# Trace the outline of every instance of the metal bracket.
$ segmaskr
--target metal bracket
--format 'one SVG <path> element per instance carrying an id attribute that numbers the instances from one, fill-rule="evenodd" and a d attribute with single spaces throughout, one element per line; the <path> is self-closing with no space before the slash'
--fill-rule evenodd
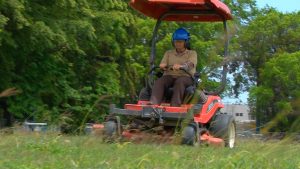
<path id="1" fill-rule="evenodd" d="M 155 108 L 153 108 L 154 112 L 157 118 L 158 116 L 159 120 L 159 124 L 163 124 L 164 122 L 162 115 L 164 111 L 163 109 Z"/>

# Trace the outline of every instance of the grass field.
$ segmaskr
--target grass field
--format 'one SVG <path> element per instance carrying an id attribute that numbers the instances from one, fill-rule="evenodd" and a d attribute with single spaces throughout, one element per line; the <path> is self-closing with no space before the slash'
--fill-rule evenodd
<path id="1" fill-rule="evenodd" d="M 89 168 L 140 168 L 153 168 L 162 169 L 185 168 L 189 169 L 208 168 L 228 169 L 237 168 L 245 169 L 249 168 L 274 169 L 281 169 L 286 168 L 295 169 L 300 169 L 300 144 L 294 143 L 287 140 L 279 142 L 264 142 L 256 140 L 240 140 L 234 149 L 208 147 L 204 146 L 192 147 L 176 145 L 156 144 L 135 144 L 127 142 L 123 143 L 106 144 L 102 142 L 101 138 L 94 136 L 59 136 L 56 134 L 40 134 L 36 133 L 30 134 L 26 134 L 18 133 L 20 134 L 0 135 L 0 168 L 13 168 L 17 169 L 46 168 L 53 169 L 78 168 L 82 169 Z"/>

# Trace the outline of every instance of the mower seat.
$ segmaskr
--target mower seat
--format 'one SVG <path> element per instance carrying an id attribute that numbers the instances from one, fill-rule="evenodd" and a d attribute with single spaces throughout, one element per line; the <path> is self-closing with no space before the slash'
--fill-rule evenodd
<path id="1" fill-rule="evenodd" d="M 192 98 L 192 97 L 194 94 L 196 90 L 196 87 L 193 85 L 190 86 L 185 89 L 184 100 L 183 102 L 186 103 L 185 99 L 186 100 L 190 101 L 188 100 L 191 100 L 187 98 Z M 139 100 L 149 101 L 151 96 L 151 91 L 149 89 L 145 88 L 143 88 L 140 92 L 139 96 Z M 164 102 L 170 102 L 173 92 L 173 87 L 171 87 L 166 90 L 165 91 L 164 98 Z"/>
<path id="2" fill-rule="evenodd" d="M 197 87 L 200 82 L 200 73 L 198 72 L 196 72 L 193 77 L 193 81 L 194 83 L 186 88 L 185 90 L 183 104 L 185 104 L 189 102 L 191 100 L 195 93 Z M 173 93 L 173 87 L 171 87 L 166 90 L 165 91 L 165 101 L 168 102 L 170 101 Z"/>
<path id="3" fill-rule="evenodd" d="M 195 83 L 190 86 L 188 86 L 185 90 L 184 98 L 183 103 L 184 104 L 189 103 L 189 102 L 192 98 L 194 95 L 196 91 L 197 87 L 201 80 L 200 79 L 200 73 L 198 72 L 197 71 L 194 75 L 193 80 L 194 82 Z M 139 100 L 143 100 L 147 101 L 150 100 L 151 94 L 151 89 L 150 89 L 146 87 L 140 91 L 139 98 Z M 164 96 L 164 102 L 169 103 L 173 94 L 173 87 L 169 87 L 169 88 L 165 90 Z"/>
<path id="4" fill-rule="evenodd" d="M 193 96 L 195 92 L 196 88 L 196 86 L 194 85 L 190 85 L 192 86 L 188 86 L 185 90 L 183 104 L 184 104 L 188 103 Z M 171 87 L 166 90 L 165 91 L 165 95 L 164 95 L 165 97 L 164 102 L 170 102 L 173 94 L 173 87 Z"/>

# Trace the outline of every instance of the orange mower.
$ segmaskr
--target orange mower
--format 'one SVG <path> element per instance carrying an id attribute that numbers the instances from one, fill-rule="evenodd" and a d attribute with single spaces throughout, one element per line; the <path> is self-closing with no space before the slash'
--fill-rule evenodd
<path id="1" fill-rule="evenodd" d="M 226 146 L 232 149 L 235 145 L 236 131 L 236 124 L 233 116 L 221 113 L 221 110 L 224 106 L 219 95 L 224 89 L 226 84 L 227 64 L 223 64 L 221 84 L 214 92 L 199 92 L 198 85 L 201 81 L 198 73 L 191 75 L 194 82 L 192 86 L 187 87 L 185 91 L 185 98 L 181 107 L 174 107 L 170 106 L 170 96 L 172 92 L 172 88 L 168 89 L 165 95 L 164 103 L 159 105 L 150 105 L 149 101 L 154 80 L 158 73 L 155 65 L 157 34 L 162 21 L 195 22 L 219 22 L 223 23 L 225 40 L 224 49 L 224 57 L 228 57 L 228 48 L 229 42 L 228 38 L 227 21 L 233 19 L 230 10 L 225 4 L 218 0 L 131 0 L 130 6 L 134 9 L 149 17 L 153 18 L 157 20 L 153 33 L 152 40 L 150 60 L 150 69 L 146 86 L 141 90 L 138 102 L 135 104 L 125 104 L 124 108 L 117 108 L 113 105 L 110 106 L 110 112 L 105 119 L 104 128 L 104 134 L 106 139 L 111 140 L 119 138 L 133 140 L 148 139 L 149 134 L 156 139 L 172 140 L 175 138 L 179 138 L 181 144 L 187 145 L 210 144 L 220 146 Z"/>

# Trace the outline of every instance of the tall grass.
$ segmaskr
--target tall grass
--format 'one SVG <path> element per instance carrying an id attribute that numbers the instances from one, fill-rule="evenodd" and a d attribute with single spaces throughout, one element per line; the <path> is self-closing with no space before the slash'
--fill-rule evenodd
<path id="1" fill-rule="evenodd" d="M 264 142 L 257 140 L 240 140 L 235 149 L 208 147 L 204 146 L 194 147 L 164 144 L 134 144 L 129 142 L 109 144 L 103 143 L 101 137 L 91 136 L 65 136 L 54 134 L 37 134 L 39 133 L 25 134 L 19 133 L 11 135 L 1 135 L 0 140 L 0 168 L 14 168 L 18 169 L 45 168 L 64 168 L 126 168 L 130 169 L 135 168 L 186 168 L 190 169 L 195 168 L 240 168 L 244 169 L 251 168 L 281 168 L 300 168 L 300 145 L 289 140 L 272 142 Z"/>

